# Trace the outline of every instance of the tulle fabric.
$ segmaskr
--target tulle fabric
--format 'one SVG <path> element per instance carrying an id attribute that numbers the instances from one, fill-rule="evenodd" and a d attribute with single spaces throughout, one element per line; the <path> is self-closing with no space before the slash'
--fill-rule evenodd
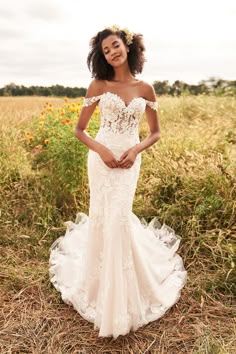
<path id="1" fill-rule="evenodd" d="M 182 259 L 176 252 L 179 246 L 180 239 L 171 228 L 165 225 L 160 226 L 156 217 L 148 224 L 142 223 L 134 213 L 130 214 L 128 227 L 126 219 L 125 225 L 115 225 L 109 230 L 105 231 L 102 223 L 90 223 L 87 215 L 83 213 L 77 213 L 76 223 L 67 222 L 67 230 L 65 235 L 55 241 L 51 247 L 50 266 L 50 272 L 51 280 L 57 290 L 61 292 L 61 296 L 64 302 L 74 307 L 84 319 L 94 323 L 94 328 L 99 330 L 99 336 L 105 337 L 110 336 L 116 338 L 138 328 L 143 325 L 160 318 L 170 307 L 176 303 L 180 296 L 180 291 L 186 280 L 186 272 L 184 268 Z M 94 237 L 89 237 L 89 231 Z M 101 240 L 101 235 L 105 236 Z"/>

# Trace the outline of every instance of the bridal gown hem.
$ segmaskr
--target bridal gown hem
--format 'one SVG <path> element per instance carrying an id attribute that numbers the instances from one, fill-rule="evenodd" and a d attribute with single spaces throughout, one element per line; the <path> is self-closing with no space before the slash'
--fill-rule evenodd
<path id="1" fill-rule="evenodd" d="M 88 215 L 81 212 L 77 213 L 75 222 L 69 221 L 65 222 L 67 229 L 65 234 L 54 241 L 50 248 L 49 268 L 50 280 L 54 286 L 61 294 L 62 300 L 73 307 L 83 318 L 94 324 L 94 328 L 99 330 L 98 337 L 116 337 L 136 330 L 140 327 L 163 316 L 178 300 L 182 289 L 185 284 L 187 275 L 182 259 L 176 252 L 179 248 L 180 238 L 172 229 L 165 224 L 161 225 L 156 217 L 148 223 L 143 219 L 139 219 L 131 210 L 139 176 L 141 161 L 141 154 L 138 155 L 132 167 L 128 169 L 116 168 L 112 169 L 106 166 L 98 154 L 92 150 L 89 150 L 87 162 L 89 182 L 90 198 L 89 211 Z M 146 109 L 157 109 L 157 102 L 150 102 L 141 97 L 134 98 L 127 106 L 117 94 L 107 92 L 101 95 L 84 99 L 84 108 L 98 101 L 101 114 L 101 124 L 95 139 L 109 148 L 118 159 L 129 148 L 140 142 L 138 129 L 140 120 Z"/>

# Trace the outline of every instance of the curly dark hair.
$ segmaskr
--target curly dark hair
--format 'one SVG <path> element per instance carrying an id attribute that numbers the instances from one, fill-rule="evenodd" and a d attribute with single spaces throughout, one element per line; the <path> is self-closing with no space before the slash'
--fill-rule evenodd
<path id="1" fill-rule="evenodd" d="M 114 70 L 112 66 L 108 64 L 104 56 L 102 49 L 102 41 L 110 35 L 114 34 L 118 36 L 122 40 L 125 45 L 127 45 L 126 33 L 122 30 L 113 31 L 112 29 L 104 29 L 91 39 L 90 44 L 90 51 L 87 58 L 87 63 L 90 70 L 93 78 L 103 80 L 111 80 L 114 76 Z M 132 43 L 128 45 L 129 49 L 128 56 L 127 56 L 129 67 L 131 72 L 134 76 L 137 74 L 142 72 L 145 60 L 144 54 L 145 48 L 143 42 L 143 36 L 140 34 L 133 34 Z"/>

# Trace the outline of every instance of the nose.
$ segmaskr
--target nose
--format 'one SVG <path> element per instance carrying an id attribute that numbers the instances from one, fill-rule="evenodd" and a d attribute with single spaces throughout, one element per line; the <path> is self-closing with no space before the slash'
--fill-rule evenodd
<path id="1" fill-rule="evenodd" d="M 111 51 L 111 56 L 112 58 L 117 55 L 116 51 L 117 50 L 113 49 Z"/>

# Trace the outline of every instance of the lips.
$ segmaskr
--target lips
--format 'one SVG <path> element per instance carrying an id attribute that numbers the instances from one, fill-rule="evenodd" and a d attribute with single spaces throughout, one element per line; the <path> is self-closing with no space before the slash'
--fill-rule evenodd
<path id="1" fill-rule="evenodd" d="M 119 55 L 115 56 L 112 60 L 113 61 L 119 58 L 121 56 Z"/>

